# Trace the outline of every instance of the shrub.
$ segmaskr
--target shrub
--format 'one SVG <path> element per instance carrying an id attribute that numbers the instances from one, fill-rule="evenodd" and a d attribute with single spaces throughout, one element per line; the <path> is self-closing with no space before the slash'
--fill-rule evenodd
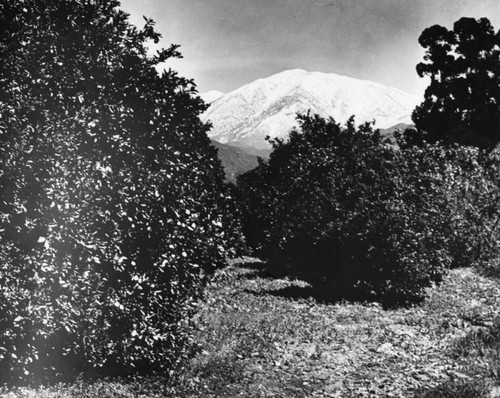
<path id="1" fill-rule="evenodd" d="M 207 128 L 197 117 L 205 109 L 192 82 L 171 71 L 158 72 L 156 67 L 165 60 L 179 55 L 176 45 L 148 57 L 145 42 L 160 39 L 149 19 L 142 30 L 130 25 L 117 0 L 18 0 L 0 1 L 0 205 L 0 381 L 33 380 L 76 372 L 121 374 L 133 371 L 170 370 L 176 365 L 187 342 L 186 322 L 194 300 L 199 295 L 204 276 L 222 263 L 234 236 L 224 230 L 235 223 L 230 216 L 230 198 L 223 184 L 223 170 L 206 135 Z"/>
<path id="2" fill-rule="evenodd" d="M 411 142 L 412 135 L 399 135 L 396 146 L 385 140 L 368 124 L 355 128 L 352 118 L 343 129 L 331 119 L 327 121 L 317 116 L 304 115 L 298 117 L 301 129 L 292 131 L 288 141 L 274 140 L 270 160 L 240 177 L 238 181 L 244 210 L 244 230 L 248 242 L 255 247 L 273 264 L 288 268 L 324 290 L 332 298 L 380 299 L 387 304 L 398 304 L 421 300 L 430 283 L 440 281 L 444 269 L 453 264 L 459 265 L 478 259 L 485 213 L 478 210 L 479 202 L 492 192 L 494 184 L 487 184 L 486 170 L 480 165 L 481 151 L 466 147 L 447 148 L 422 142 L 419 146 Z M 469 241 L 471 233 L 478 238 Z"/>

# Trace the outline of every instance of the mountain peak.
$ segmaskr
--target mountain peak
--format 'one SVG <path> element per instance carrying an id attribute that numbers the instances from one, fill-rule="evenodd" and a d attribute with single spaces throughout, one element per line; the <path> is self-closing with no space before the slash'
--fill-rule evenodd
<path id="1" fill-rule="evenodd" d="M 343 123 L 354 114 L 358 124 L 374 120 L 376 128 L 387 128 L 400 123 L 411 123 L 410 114 L 419 102 L 418 98 L 397 89 L 366 80 L 361 80 L 332 73 L 310 72 L 301 69 L 285 70 L 264 79 L 259 79 L 222 96 L 208 108 L 202 116 L 203 121 L 211 121 L 214 129 L 208 134 L 211 138 L 223 143 L 250 146 L 258 148 L 269 148 L 269 143 L 265 140 L 266 136 L 285 138 L 296 124 L 296 114 L 310 111 L 324 117 L 332 117 L 338 122 Z"/>

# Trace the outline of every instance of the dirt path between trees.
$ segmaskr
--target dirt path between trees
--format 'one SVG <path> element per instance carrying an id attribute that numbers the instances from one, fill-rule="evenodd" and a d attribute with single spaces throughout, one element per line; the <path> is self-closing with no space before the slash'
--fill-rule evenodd
<path id="1" fill-rule="evenodd" d="M 474 389 L 490 396 L 496 395 L 499 376 L 491 352 L 484 354 L 473 336 L 486 336 L 493 333 L 500 310 L 500 284 L 469 269 L 451 270 L 441 286 L 429 289 L 429 297 L 422 305 L 405 309 L 385 310 L 376 303 L 320 303 L 310 296 L 311 291 L 306 282 L 273 277 L 268 273 L 264 264 L 248 257 L 234 262 L 227 268 L 219 272 L 210 287 L 195 319 L 196 331 L 194 338 L 201 349 L 190 362 L 178 390 L 179 396 L 192 397 L 425 397 L 436 396 L 443 388 Z"/>

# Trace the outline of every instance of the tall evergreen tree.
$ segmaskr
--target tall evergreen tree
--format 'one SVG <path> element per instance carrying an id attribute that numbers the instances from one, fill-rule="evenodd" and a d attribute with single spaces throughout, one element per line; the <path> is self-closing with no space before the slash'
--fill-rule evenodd
<path id="1" fill-rule="evenodd" d="M 426 51 L 424 62 L 417 64 L 417 71 L 420 77 L 430 76 L 430 84 L 425 93 L 424 102 L 416 108 L 413 114 L 413 121 L 419 130 L 427 133 L 427 139 L 434 142 L 439 140 L 448 143 L 453 142 L 485 148 L 490 148 L 496 145 L 500 139 L 500 31 L 496 32 L 488 19 L 461 18 L 454 25 L 453 30 L 437 25 L 424 30 L 418 41 Z"/>

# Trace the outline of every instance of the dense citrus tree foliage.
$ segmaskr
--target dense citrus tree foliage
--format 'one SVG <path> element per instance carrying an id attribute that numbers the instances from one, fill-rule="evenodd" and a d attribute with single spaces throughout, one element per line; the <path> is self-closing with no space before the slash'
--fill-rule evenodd
<path id="1" fill-rule="evenodd" d="M 456 142 L 467 145 L 473 145 L 482 148 L 490 148 L 496 145 L 500 139 L 500 57 L 500 31 L 496 32 L 488 19 L 463 18 L 454 23 L 453 30 L 437 25 L 424 30 L 418 41 L 426 49 L 425 62 L 417 64 L 417 71 L 420 77 L 426 76 L 430 77 L 430 84 L 425 93 L 425 101 L 414 110 L 413 119 L 418 130 L 428 133 L 426 138 L 430 141 Z"/>
<path id="2" fill-rule="evenodd" d="M 352 119 L 345 128 L 331 120 L 327 121 L 315 116 L 299 116 L 300 130 L 292 131 L 288 141 L 272 140 L 273 150 L 268 163 L 262 163 L 255 169 L 241 176 L 238 181 L 245 215 L 244 228 L 249 244 L 256 248 L 273 264 L 280 265 L 309 280 L 329 298 L 379 299 L 388 304 L 405 303 L 421 299 L 430 283 L 439 281 L 446 266 L 470 264 L 479 257 L 481 245 L 484 241 L 484 225 L 491 225 L 482 206 L 483 201 L 495 193 L 495 185 L 488 180 L 486 170 L 478 163 L 481 153 L 476 149 L 464 147 L 449 148 L 423 143 L 419 146 L 413 145 L 404 137 L 398 137 L 397 148 L 366 124 L 356 129 Z"/>
<path id="3" fill-rule="evenodd" d="M 167 58 L 179 56 L 175 46 L 148 57 L 146 43 L 160 39 L 149 20 L 141 30 L 131 26 L 116 0 L 0 0 L 0 381 L 61 374 L 76 371 L 123 373 L 133 370 L 170 369 L 177 361 L 187 338 L 183 328 L 190 306 L 199 293 L 203 276 L 222 262 L 232 237 L 223 230 L 232 230 L 228 197 L 223 185 L 223 171 L 197 115 L 205 109 L 191 82 L 170 71 L 159 74 L 155 67 Z"/>

